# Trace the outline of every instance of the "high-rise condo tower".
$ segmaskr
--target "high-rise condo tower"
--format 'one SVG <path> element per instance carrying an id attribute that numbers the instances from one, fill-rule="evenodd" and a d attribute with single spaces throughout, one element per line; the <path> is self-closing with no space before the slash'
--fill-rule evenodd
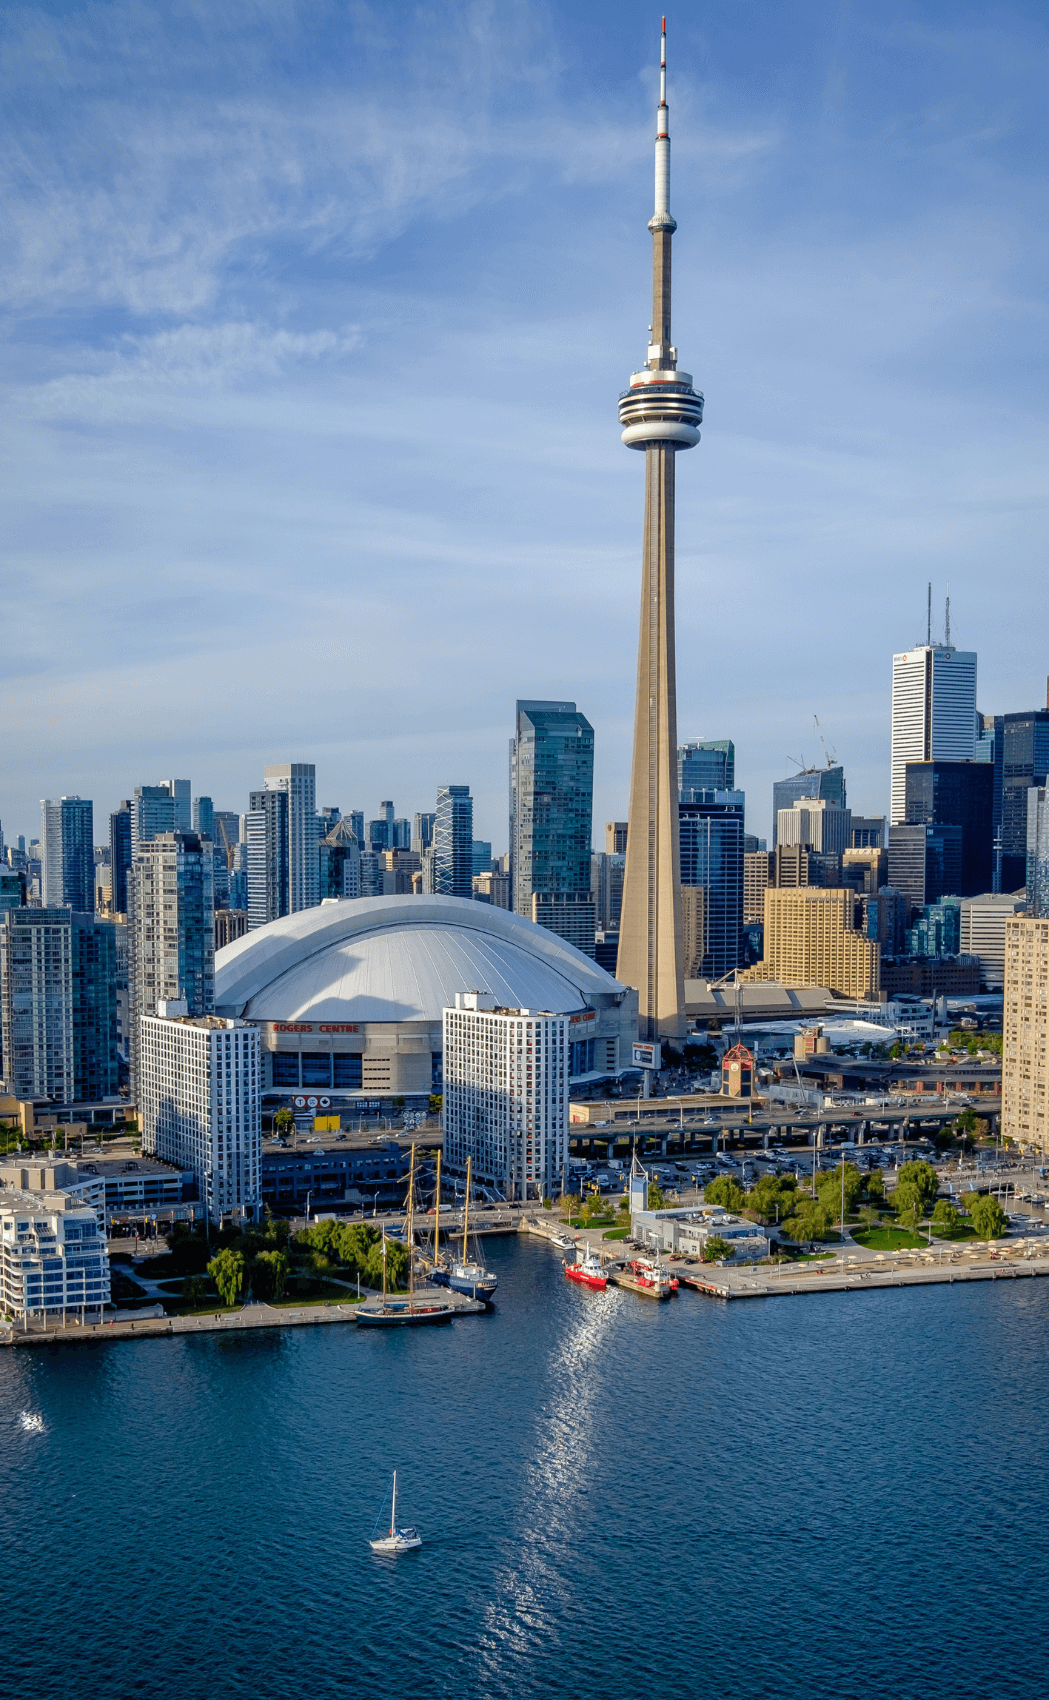
<path id="1" fill-rule="evenodd" d="M 641 1037 L 681 1036 L 685 1026 L 679 851 L 674 601 L 675 453 L 699 443 L 704 398 L 693 389 L 691 375 L 677 369 L 677 350 L 671 343 L 671 245 L 676 223 L 669 210 L 670 146 L 666 92 L 666 20 L 662 20 L 660 93 L 655 150 L 655 212 L 648 225 L 653 237 L 653 307 L 646 366 L 634 373 L 618 404 L 624 444 L 645 453 L 645 508 L 641 610 L 634 744 L 617 978 L 638 989 Z"/>

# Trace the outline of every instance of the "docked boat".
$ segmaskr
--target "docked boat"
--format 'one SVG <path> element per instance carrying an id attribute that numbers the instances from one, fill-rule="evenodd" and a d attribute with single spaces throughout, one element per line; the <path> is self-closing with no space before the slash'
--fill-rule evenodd
<path id="1" fill-rule="evenodd" d="M 466 1192 L 460 1256 L 451 1258 L 447 1263 L 441 1261 L 439 1252 L 440 1170 L 440 1154 L 438 1154 L 437 1185 L 438 1189 L 435 1214 L 433 1265 L 429 1278 L 434 1284 L 442 1285 L 488 1305 L 492 1302 L 498 1283 L 498 1277 L 486 1268 L 479 1255 L 470 1257 L 468 1247 L 468 1223 L 471 1183 L 471 1157 L 467 1158 Z"/>
<path id="2" fill-rule="evenodd" d="M 408 1526 L 398 1529 L 396 1525 L 397 1481 L 397 1474 L 394 1470 L 392 1478 L 392 1496 L 390 1525 L 387 1533 L 381 1536 L 373 1535 L 369 1542 L 372 1550 L 379 1554 L 392 1556 L 421 1548 L 422 1538 L 415 1526 Z M 377 1530 L 385 1505 L 385 1498 L 375 1523 Z"/>
<path id="3" fill-rule="evenodd" d="M 657 1261 L 647 1258 L 637 1258 L 628 1262 L 622 1270 L 617 1271 L 615 1278 L 617 1284 L 626 1287 L 643 1295 L 661 1300 L 669 1299 L 678 1287 L 678 1281 Z"/>
<path id="4" fill-rule="evenodd" d="M 368 1300 L 355 1308 L 357 1326 L 385 1328 L 432 1326 L 450 1322 L 455 1314 L 454 1306 L 444 1304 L 437 1298 L 416 1296 L 414 1289 L 415 1252 L 414 1235 L 414 1180 L 415 1148 L 413 1144 L 410 1165 L 405 1232 L 409 1258 L 408 1290 L 406 1294 L 390 1295 L 387 1290 L 387 1238 L 384 1226 L 382 1240 L 382 1261 L 383 1279 L 381 1296 L 376 1300 Z"/>
<path id="5" fill-rule="evenodd" d="M 565 1259 L 563 1266 L 566 1277 L 581 1285 L 597 1290 L 603 1290 L 607 1287 L 608 1276 L 603 1264 L 597 1254 L 592 1249 L 586 1249 L 581 1256 L 577 1254 L 576 1261 L 570 1263 Z"/>

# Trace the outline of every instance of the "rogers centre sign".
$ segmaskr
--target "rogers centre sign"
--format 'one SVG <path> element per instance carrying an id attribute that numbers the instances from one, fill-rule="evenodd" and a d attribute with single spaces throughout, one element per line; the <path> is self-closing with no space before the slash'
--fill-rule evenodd
<path id="1" fill-rule="evenodd" d="M 271 1030 L 276 1033 L 294 1033 L 349 1034 L 359 1032 L 359 1026 L 355 1024 L 320 1024 L 306 1023 L 296 1024 L 274 1023 Z"/>

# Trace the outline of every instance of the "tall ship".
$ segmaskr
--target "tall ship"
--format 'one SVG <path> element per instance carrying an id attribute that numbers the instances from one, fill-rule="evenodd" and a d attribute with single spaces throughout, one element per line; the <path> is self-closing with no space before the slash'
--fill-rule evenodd
<path id="1" fill-rule="evenodd" d="M 461 1246 L 458 1256 L 451 1255 L 447 1262 L 442 1261 L 439 1248 L 440 1182 L 440 1154 L 438 1154 L 433 1253 L 433 1268 L 429 1279 L 436 1284 L 442 1285 L 488 1305 L 492 1303 L 498 1282 L 497 1276 L 486 1268 L 480 1256 L 480 1249 L 475 1235 L 472 1251 L 469 1242 L 469 1214 L 472 1172 L 472 1160 L 468 1155 Z"/>
<path id="2" fill-rule="evenodd" d="M 415 1147 L 413 1143 L 411 1154 L 404 1237 L 408 1248 L 408 1289 L 406 1294 L 389 1294 L 387 1280 L 387 1239 L 384 1225 L 382 1266 L 383 1274 L 381 1297 L 367 1300 L 355 1310 L 357 1326 L 372 1327 L 405 1327 L 441 1324 L 451 1321 L 455 1313 L 453 1306 L 443 1303 L 437 1298 L 415 1294 L 415 1250 L 414 1209 L 415 1189 Z"/>

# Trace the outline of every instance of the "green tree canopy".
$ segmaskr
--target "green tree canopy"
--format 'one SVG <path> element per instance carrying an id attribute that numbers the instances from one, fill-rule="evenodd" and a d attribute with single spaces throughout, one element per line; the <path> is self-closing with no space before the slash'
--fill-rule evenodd
<path id="1" fill-rule="evenodd" d="M 955 1205 L 949 1199 L 938 1199 L 933 1210 L 932 1218 L 934 1225 L 946 1230 L 952 1230 L 958 1225 L 959 1213 Z"/>
<path id="2" fill-rule="evenodd" d="M 702 1252 L 702 1261 L 707 1262 L 713 1262 L 730 1258 L 732 1254 L 732 1245 L 721 1236 L 715 1234 L 708 1237 L 704 1244 Z"/>
<path id="3" fill-rule="evenodd" d="M 875 1168 L 864 1177 L 864 1189 L 868 1198 L 874 1201 L 880 1202 L 884 1200 L 884 1178 L 880 1168 Z"/>
<path id="4" fill-rule="evenodd" d="M 790 1213 L 797 1184 L 795 1177 L 766 1174 L 760 1177 L 747 1195 L 746 1205 L 755 1212 L 763 1222 L 774 1222 Z"/>
<path id="5" fill-rule="evenodd" d="M 730 1211 L 738 1211 L 744 1208 L 746 1201 L 746 1196 L 740 1183 L 732 1175 L 722 1175 L 706 1185 L 704 1192 L 704 1198 L 706 1202 L 721 1206 Z"/>
<path id="6" fill-rule="evenodd" d="M 251 1271 L 251 1284 L 254 1297 L 263 1302 L 279 1300 L 285 1292 L 289 1266 L 287 1256 L 281 1250 L 261 1251 L 255 1259 Z"/>
<path id="7" fill-rule="evenodd" d="M 908 1192 L 906 1208 L 915 1200 L 923 1213 L 927 1213 L 934 1203 L 937 1194 L 939 1182 L 936 1172 L 932 1165 L 925 1161 L 912 1161 L 903 1164 L 899 1172 L 897 1187 L 897 1196 L 901 1187 L 914 1187 L 915 1198 Z"/>
<path id="8" fill-rule="evenodd" d="M 826 1239 L 830 1230 L 826 1211 L 821 1204 L 801 1194 L 797 1194 L 794 1208 L 790 1217 L 782 1226 L 783 1233 L 796 1243 Z"/>
<path id="9" fill-rule="evenodd" d="M 243 1288 L 244 1278 L 244 1259 L 241 1253 L 228 1248 L 219 1252 L 208 1265 L 208 1272 L 212 1278 L 220 1298 L 227 1307 L 233 1307 Z"/>
<path id="10" fill-rule="evenodd" d="M 846 1162 L 835 1169 L 822 1172 L 818 1182 L 819 1200 L 830 1219 L 840 1219 L 842 1194 L 842 1172 L 844 1167 L 844 1194 L 846 1215 L 851 1214 L 858 1203 L 863 1190 L 863 1180 L 857 1167 L 851 1162 Z"/>
<path id="11" fill-rule="evenodd" d="M 973 1202 L 970 1213 L 974 1226 L 981 1237 L 987 1239 L 1004 1237 L 1008 1230 L 1008 1217 L 998 1201 L 986 1195 L 980 1195 Z"/>

